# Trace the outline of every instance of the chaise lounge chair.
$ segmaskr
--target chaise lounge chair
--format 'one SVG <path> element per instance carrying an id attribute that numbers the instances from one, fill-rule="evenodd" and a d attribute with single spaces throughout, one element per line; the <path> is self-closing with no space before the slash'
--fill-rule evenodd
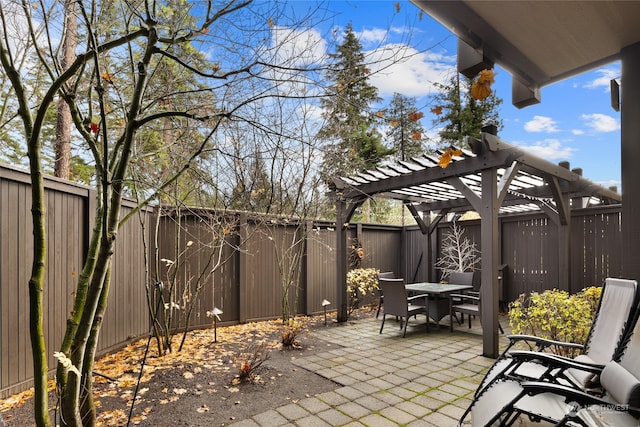
<path id="1" fill-rule="evenodd" d="M 640 423 L 638 417 L 640 413 L 640 324 L 637 320 L 640 310 L 636 309 L 630 323 L 634 327 L 625 332 L 621 345 L 614 359 L 602 365 L 572 362 L 562 358 L 556 358 L 557 366 L 572 365 L 572 369 L 581 370 L 585 373 L 598 376 L 601 388 L 600 394 L 595 395 L 570 386 L 541 381 L 522 381 L 516 377 L 505 376 L 483 390 L 472 411 L 472 426 L 511 426 L 524 418 L 530 421 L 573 426 L 598 427 L 637 427 Z M 551 358 L 546 359 L 546 363 L 553 363 Z"/>
<path id="2" fill-rule="evenodd" d="M 470 411 L 474 410 L 482 399 L 487 400 L 487 390 L 506 379 L 512 387 L 517 388 L 516 384 L 523 381 L 534 380 L 563 385 L 575 390 L 583 391 L 597 386 L 597 372 L 592 369 L 594 365 L 601 366 L 610 361 L 621 351 L 624 337 L 635 321 L 636 309 L 638 298 L 637 283 L 631 280 L 607 278 L 605 283 L 595 317 L 585 345 L 557 342 L 524 335 L 509 335 L 510 343 L 487 374 L 476 391 L 473 401 L 460 420 L 461 424 Z M 542 352 L 553 345 L 563 345 L 584 350 L 576 359 L 569 359 Z M 518 352 L 509 350 L 520 340 L 535 341 L 539 352 Z M 475 423 L 475 419 L 473 425 L 484 425 Z"/>

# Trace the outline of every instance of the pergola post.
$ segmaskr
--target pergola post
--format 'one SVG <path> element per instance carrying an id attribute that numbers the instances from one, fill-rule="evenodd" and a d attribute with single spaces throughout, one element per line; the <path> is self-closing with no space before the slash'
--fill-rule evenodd
<path id="1" fill-rule="evenodd" d="M 621 50 L 621 86 L 622 90 L 621 103 L 621 150 L 622 190 L 623 201 L 622 206 L 622 274 L 624 278 L 640 280 L 640 253 L 637 248 L 640 241 L 640 222 L 637 217 L 640 207 L 640 168 L 638 164 L 640 160 L 640 115 L 640 43 L 636 43 Z"/>
<path id="2" fill-rule="evenodd" d="M 337 311 L 337 322 L 343 322 L 347 321 L 348 315 L 348 302 L 346 278 L 348 269 L 347 262 L 347 230 L 345 225 L 347 213 L 345 200 L 338 196 L 336 203 L 336 258 L 337 290 L 337 299 L 336 303 Z"/>
<path id="3" fill-rule="evenodd" d="M 482 301 L 481 319 L 483 335 L 483 356 L 494 358 L 498 357 L 498 326 L 499 296 L 498 275 L 499 241 L 498 212 L 500 207 L 497 183 L 497 168 L 490 168 L 482 171 L 482 199 L 480 212 L 481 220 L 481 239 L 482 261 L 480 297 Z"/>

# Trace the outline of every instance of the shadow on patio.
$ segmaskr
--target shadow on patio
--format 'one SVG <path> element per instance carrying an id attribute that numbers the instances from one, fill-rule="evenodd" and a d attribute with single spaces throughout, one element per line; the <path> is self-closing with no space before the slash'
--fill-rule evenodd
<path id="1" fill-rule="evenodd" d="M 423 319 L 410 321 L 406 339 L 391 319 L 383 333 L 379 334 L 381 319 L 368 318 L 315 332 L 318 337 L 338 346 L 332 350 L 295 360 L 297 365 L 330 379 L 342 386 L 333 391 L 320 394 L 266 412 L 234 424 L 233 427 L 280 426 L 436 426 L 441 427 L 454 426 L 470 402 L 470 398 L 493 360 L 482 356 L 482 333 L 478 319 L 474 320 L 470 330 L 465 322 L 461 327 L 454 323 L 455 331 L 451 334 L 445 317 L 439 330 L 433 327 L 427 335 Z M 506 347 L 507 340 L 501 334 L 500 349 Z M 508 320 L 501 316 L 501 325 L 508 326 Z"/>

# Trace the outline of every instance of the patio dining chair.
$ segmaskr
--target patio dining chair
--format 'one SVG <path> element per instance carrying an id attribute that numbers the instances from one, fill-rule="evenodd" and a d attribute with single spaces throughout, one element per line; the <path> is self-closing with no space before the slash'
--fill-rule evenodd
<path id="1" fill-rule="evenodd" d="M 453 331 L 453 319 L 457 318 L 456 313 L 461 313 L 461 319 L 464 320 L 463 315 L 468 314 L 468 325 L 470 329 L 471 327 L 472 316 L 481 316 L 481 302 L 479 292 L 477 295 L 469 294 L 455 294 L 449 295 L 452 299 L 450 317 L 450 330 Z M 504 330 L 498 321 L 498 328 L 500 333 L 504 334 Z M 454 304 L 454 299 L 458 301 Z M 459 325 L 462 322 L 458 321 Z"/>
<path id="2" fill-rule="evenodd" d="M 474 272 L 467 272 L 453 271 L 449 273 L 448 282 L 449 284 L 468 285 L 474 286 Z M 463 302 L 459 297 L 455 296 L 450 296 L 452 305 L 460 304 Z M 478 289 L 474 289 L 460 293 L 467 295 L 479 296 Z M 464 315 L 462 312 L 459 320 L 456 316 L 456 320 L 460 325 L 464 319 Z"/>
<path id="3" fill-rule="evenodd" d="M 380 331 L 382 333 L 387 315 L 396 316 L 400 321 L 400 327 L 403 331 L 403 337 L 406 337 L 406 331 L 409 318 L 418 314 L 425 314 L 427 317 L 427 329 L 428 327 L 428 307 L 426 303 L 424 295 L 409 297 L 405 286 L 404 279 L 399 279 L 379 278 L 380 287 L 384 296 L 383 314 L 383 318 Z M 415 303 L 419 301 L 424 304 Z"/>
<path id="4" fill-rule="evenodd" d="M 384 296 L 380 287 L 379 285 L 378 288 L 378 305 L 376 313 L 376 319 L 378 318 L 384 301 Z M 388 278 L 395 279 L 395 273 L 391 271 L 387 271 L 389 272 L 384 272 L 378 273 L 378 279 L 383 278 Z"/>
<path id="5" fill-rule="evenodd" d="M 559 370 L 564 366 L 571 366 L 571 369 L 584 371 L 587 375 L 597 375 L 600 382 L 600 394 L 589 393 L 576 387 L 543 381 L 521 381 L 517 378 L 508 376 L 486 388 L 476 402 L 472 411 L 472 426 L 510 426 L 523 419 L 560 425 L 595 427 L 637 427 L 640 423 L 638 418 L 640 414 L 640 324 L 637 320 L 640 313 L 636 306 L 629 328 L 623 336 L 619 350 L 614 359 L 603 364 L 587 364 L 559 358 L 547 357 L 545 363 L 556 363 Z M 521 352 L 514 352 L 514 358 Z"/>
<path id="6" fill-rule="evenodd" d="M 583 366 L 602 365 L 612 360 L 621 350 L 624 343 L 623 339 L 634 325 L 638 301 L 637 282 L 633 280 L 606 278 L 591 327 L 584 345 L 549 340 L 527 335 L 508 335 L 509 344 L 485 376 L 475 393 L 473 401 L 463 415 L 461 421 L 470 413 L 487 389 L 506 379 L 524 381 L 534 380 L 560 384 L 578 390 L 590 390 L 598 387 L 598 376 Z M 560 346 L 582 350 L 581 354 L 573 359 L 565 358 L 544 352 L 554 346 Z M 523 340 L 534 343 L 538 351 L 518 352 L 511 350 L 516 343 Z"/>

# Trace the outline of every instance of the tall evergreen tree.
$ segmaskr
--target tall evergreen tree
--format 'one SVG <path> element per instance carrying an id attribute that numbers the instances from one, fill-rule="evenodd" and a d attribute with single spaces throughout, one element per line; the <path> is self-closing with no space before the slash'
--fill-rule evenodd
<path id="1" fill-rule="evenodd" d="M 452 77 L 448 83 L 436 83 L 435 85 L 440 91 L 435 97 L 435 110 L 440 113 L 433 121 L 435 125 L 442 125 L 439 135 L 443 145 L 452 145 L 459 146 L 465 136 L 479 137 L 482 127 L 490 122 L 494 124 L 501 130 L 503 126 L 499 114 L 498 107 L 503 101 L 493 93 L 484 100 L 474 100 L 471 94 L 472 79 L 457 74 Z"/>
<path id="2" fill-rule="evenodd" d="M 330 142 L 326 150 L 322 170 L 325 180 L 336 174 L 349 174 L 361 169 L 373 167 L 394 151 L 383 145 L 381 135 L 376 128 L 376 115 L 371 112 L 371 104 L 380 101 L 377 89 L 367 81 L 368 71 L 361 45 L 354 33 L 350 23 L 345 30 L 344 41 L 337 48 L 337 52 L 328 55 L 332 62 L 327 73 L 327 78 L 330 83 L 325 96 L 321 101 L 325 123 L 319 133 L 319 137 Z"/>
<path id="3" fill-rule="evenodd" d="M 425 148 L 423 142 L 424 130 L 419 120 L 422 116 L 418 111 L 415 98 L 406 96 L 395 92 L 387 110 L 385 116 L 389 128 L 385 135 L 388 143 L 394 150 L 394 157 L 398 160 L 404 160 L 418 155 L 424 152 Z"/>

